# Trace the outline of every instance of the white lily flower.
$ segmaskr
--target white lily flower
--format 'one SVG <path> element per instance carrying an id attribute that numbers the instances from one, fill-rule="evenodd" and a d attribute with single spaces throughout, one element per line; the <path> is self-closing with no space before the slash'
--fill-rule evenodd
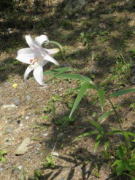
<path id="1" fill-rule="evenodd" d="M 24 74 L 24 80 L 26 80 L 27 79 L 29 74 L 33 71 L 33 75 L 36 81 L 41 85 L 45 85 L 44 81 L 43 80 L 43 66 L 49 62 L 51 62 L 57 65 L 59 65 L 59 63 L 50 55 L 53 55 L 60 51 L 56 48 L 52 49 L 47 49 L 42 47 L 43 42 L 44 43 L 48 43 L 49 41 L 48 37 L 45 35 L 41 35 L 37 37 L 34 40 L 30 35 L 26 35 L 25 38 L 26 41 L 29 46 L 29 48 L 25 48 L 18 50 L 16 59 L 24 63 L 29 64 L 29 65 L 26 70 Z"/>

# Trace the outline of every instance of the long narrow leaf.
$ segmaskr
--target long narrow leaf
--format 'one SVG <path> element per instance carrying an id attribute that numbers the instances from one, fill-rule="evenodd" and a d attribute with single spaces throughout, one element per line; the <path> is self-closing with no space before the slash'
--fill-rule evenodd
<path id="1" fill-rule="evenodd" d="M 102 132 L 103 129 L 101 125 L 97 122 L 93 120 L 91 120 L 90 123 L 91 124 L 95 127 L 96 127 L 97 130 L 101 130 Z"/>
<path id="2" fill-rule="evenodd" d="M 73 107 L 70 113 L 69 118 L 71 118 L 71 116 L 72 116 L 74 112 L 77 108 L 80 102 L 84 96 L 87 90 L 87 89 L 91 88 L 92 85 L 90 83 L 86 82 L 84 82 L 81 86 L 81 87 L 78 94 L 76 99 L 75 100 L 74 105 L 73 103 Z"/>
<path id="3" fill-rule="evenodd" d="M 109 115 L 114 111 L 108 111 L 104 113 L 97 119 L 101 122 L 99 123 L 105 122 L 103 121 L 109 117 Z"/>
<path id="4" fill-rule="evenodd" d="M 97 91 L 99 99 L 99 102 L 102 110 L 102 112 L 104 107 L 105 101 L 105 91 L 102 89 L 101 89 L 97 90 Z"/>
<path id="5" fill-rule="evenodd" d="M 97 149 L 100 144 L 100 141 L 97 141 L 95 144 L 94 148 L 94 152 L 96 152 Z"/>
<path id="6" fill-rule="evenodd" d="M 115 92 L 110 95 L 112 97 L 117 97 L 128 93 L 135 92 L 135 88 L 130 89 L 120 90 Z"/>
<path id="7" fill-rule="evenodd" d="M 63 67 L 61 68 L 57 68 L 52 70 L 46 71 L 43 73 L 46 75 L 50 74 L 55 75 L 57 73 L 63 73 L 73 71 L 74 69 L 70 67 Z"/>
<path id="8" fill-rule="evenodd" d="M 92 131 L 86 132 L 82 134 L 77 137 L 76 137 L 74 141 L 76 141 L 84 137 L 95 135 L 98 133 L 95 129 L 94 131 Z"/>
<path id="9" fill-rule="evenodd" d="M 64 74 L 65 73 L 56 75 L 56 77 L 66 79 L 72 79 L 76 80 L 85 81 L 89 82 L 93 84 L 93 81 L 89 78 L 85 76 L 78 74 L 72 74 L 70 73 Z"/>

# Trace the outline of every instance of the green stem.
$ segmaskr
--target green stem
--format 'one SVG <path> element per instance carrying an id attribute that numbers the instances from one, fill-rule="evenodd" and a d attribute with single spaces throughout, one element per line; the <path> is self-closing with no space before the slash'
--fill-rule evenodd
<path id="1" fill-rule="evenodd" d="M 124 133 L 124 131 L 121 124 L 122 121 L 114 105 L 109 97 L 108 96 L 108 100 L 110 104 L 111 105 L 114 112 L 116 116 L 119 123 L 119 124 L 121 131 L 123 131 Z M 124 137 L 125 141 L 124 140 L 125 144 L 125 145 L 127 148 L 128 153 L 127 154 L 130 152 L 130 148 L 129 137 L 128 139 L 125 135 Z"/>
<path id="2" fill-rule="evenodd" d="M 121 123 L 122 121 L 114 105 L 109 97 L 108 98 L 107 97 L 108 101 L 110 104 L 117 118 L 117 120 L 119 124 L 121 130 L 123 131 L 123 129 Z"/>
<path id="3" fill-rule="evenodd" d="M 59 50 L 60 48 L 61 55 L 64 61 L 65 59 L 65 53 L 63 48 L 60 43 L 59 43 L 55 41 L 49 41 L 50 44 L 54 44 L 54 45 L 58 46 Z"/>

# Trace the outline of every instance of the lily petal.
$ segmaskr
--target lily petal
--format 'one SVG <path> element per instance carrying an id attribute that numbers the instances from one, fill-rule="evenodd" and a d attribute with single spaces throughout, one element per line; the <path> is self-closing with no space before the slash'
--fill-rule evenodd
<path id="1" fill-rule="evenodd" d="M 35 53 L 34 52 L 34 51 L 29 48 L 22 48 L 24 49 L 20 49 L 17 53 L 17 55 L 16 59 L 22 62 L 27 64 L 31 64 L 31 61 L 29 60 L 37 58 L 36 57 Z"/>
<path id="2" fill-rule="evenodd" d="M 52 49 L 44 49 L 51 55 L 53 55 L 59 52 L 60 50 L 58 48 L 54 48 Z"/>
<path id="3" fill-rule="evenodd" d="M 38 65 L 34 68 L 33 75 L 34 77 L 37 82 L 41 85 L 45 85 L 45 83 L 43 81 L 43 67 L 39 65 Z"/>
<path id="4" fill-rule="evenodd" d="M 54 63 L 55 65 L 59 65 L 59 64 L 54 58 L 47 54 L 44 56 L 44 60 L 47 61 Z"/>
<path id="5" fill-rule="evenodd" d="M 47 44 L 49 41 L 49 40 L 47 36 L 45 35 L 39 35 L 41 36 L 37 36 L 35 39 L 35 40 L 40 46 L 44 43 L 46 42 Z"/>
<path id="6" fill-rule="evenodd" d="M 25 39 L 30 48 L 34 49 L 32 48 L 38 48 L 39 45 L 38 44 L 34 39 L 33 41 L 33 37 L 32 39 L 31 35 L 25 35 Z"/>
<path id="7" fill-rule="evenodd" d="M 25 71 L 24 76 L 24 80 L 28 80 L 27 79 L 30 73 L 34 70 L 34 66 L 33 65 L 29 65 Z"/>
<path id="8" fill-rule="evenodd" d="M 23 48 L 17 51 L 17 55 L 22 54 L 29 54 L 33 53 L 33 49 L 32 51 L 31 48 Z"/>

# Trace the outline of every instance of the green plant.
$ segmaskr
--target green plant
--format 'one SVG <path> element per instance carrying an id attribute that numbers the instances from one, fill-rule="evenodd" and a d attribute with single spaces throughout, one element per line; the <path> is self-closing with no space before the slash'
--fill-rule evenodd
<path id="1" fill-rule="evenodd" d="M 80 39 L 84 46 L 86 46 L 88 49 L 90 47 L 90 43 L 93 38 L 94 38 L 97 33 L 95 32 L 81 32 L 80 35 Z"/>
<path id="2" fill-rule="evenodd" d="M 36 169 L 34 172 L 34 178 L 32 179 L 36 180 L 40 180 L 38 179 L 42 178 L 42 171 L 40 169 Z"/>
<path id="3" fill-rule="evenodd" d="M 7 153 L 8 152 L 4 150 L 0 150 L 0 162 L 5 162 L 6 161 L 5 156 Z"/>
<path id="4" fill-rule="evenodd" d="M 86 132 L 82 134 L 78 137 L 75 139 L 79 139 L 86 136 L 94 136 L 95 138 L 95 146 L 94 150 L 96 150 L 99 146 L 101 143 L 104 147 L 104 151 L 102 151 L 102 153 L 110 162 L 112 168 L 113 166 L 113 173 L 117 175 L 117 176 L 122 175 L 126 175 L 130 177 L 134 178 L 135 164 L 135 160 L 134 150 L 132 144 L 133 138 L 135 137 L 135 133 L 129 132 L 131 131 L 125 131 L 122 127 L 122 123 L 121 125 L 122 120 L 115 105 L 113 103 L 111 99 L 112 98 L 121 96 L 128 93 L 135 92 L 135 88 L 127 89 L 123 89 L 110 93 L 106 92 L 103 87 L 101 87 L 93 82 L 89 77 L 83 76 L 79 74 L 75 74 L 67 72 L 65 71 L 68 69 L 61 69 L 54 71 L 53 72 L 53 76 L 57 77 L 58 78 L 74 80 L 79 81 L 79 86 L 77 89 L 78 92 L 71 110 L 68 121 L 72 118 L 74 113 L 77 109 L 79 107 L 80 103 L 84 97 L 85 96 L 86 96 L 88 91 L 93 90 L 94 90 L 98 100 L 98 105 L 100 106 L 101 112 L 92 118 L 96 118 L 95 120 L 91 120 L 90 122 L 91 126 L 92 124 L 93 130 Z M 113 129 L 109 131 L 105 130 L 102 124 L 112 113 L 114 114 L 119 124 L 119 130 Z M 110 138 L 118 135 L 123 137 L 118 144 L 114 145 L 113 145 L 111 140 Z M 123 68 L 123 63 L 122 65 L 120 61 L 120 64 L 119 62 L 117 67 L 122 67 L 119 73 L 118 71 L 119 76 L 120 75 L 122 70 L 122 72 L 127 71 L 128 73 L 128 67 L 126 64 Z M 107 112 L 105 109 L 106 104 L 110 104 L 110 108 Z M 67 118 L 62 121 L 67 123 Z M 119 71 L 119 68 L 117 70 Z"/>
<path id="5" fill-rule="evenodd" d="M 59 118 L 55 120 L 54 121 L 56 125 L 59 125 L 63 127 L 67 126 L 74 123 L 75 122 L 75 118 L 74 117 L 70 118 L 68 117 L 70 116 L 65 116 L 61 118 Z"/>
<path id="6" fill-rule="evenodd" d="M 129 149 L 127 145 L 126 147 L 125 144 L 122 144 L 118 146 L 116 152 L 115 159 L 112 165 L 112 167 L 115 175 L 116 174 L 118 176 L 125 175 L 129 176 L 132 180 L 135 180 L 135 151 L 131 149 L 129 153 Z"/>
<path id="7" fill-rule="evenodd" d="M 53 156 L 52 155 L 48 155 L 45 159 L 44 164 L 43 162 L 43 167 L 48 168 L 54 168 L 55 166 L 55 161 Z"/>
<path id="8" fill-rule="evenodd" d="M 100 123 L 93 120 L 91 120 L 90 123 L 94 129 L 88 132 L 86 132 L 77 137 L 75 140 L 79 140 L 81 138 L 88 136 L 95 136 L 95 145 L 94 150 L 95 152 L 101 143 L 104 147 L 105 152 L 109 147 L 110 143 L 109 144 L 108 133 L 103 127 Z"/>
<path id="9" fill-rule="evenodd" d="M 135 110 L 135 103 L 131 103 L 130 106 L 130 110 L 131 108 L 134 112 Z"/>
<path id="10" fill-rule="evenodd" d="M 111 81 L 112 81 L 116 84 L 123 83 L 127 82 L 130 75 L 132 63 L 131 62 L 127 62 L 125 59 L 125 57 L 121 54 L 117 57 L 116 58 L 116 63 L 112 70 L 112 75 L 109 77 Z"/>

